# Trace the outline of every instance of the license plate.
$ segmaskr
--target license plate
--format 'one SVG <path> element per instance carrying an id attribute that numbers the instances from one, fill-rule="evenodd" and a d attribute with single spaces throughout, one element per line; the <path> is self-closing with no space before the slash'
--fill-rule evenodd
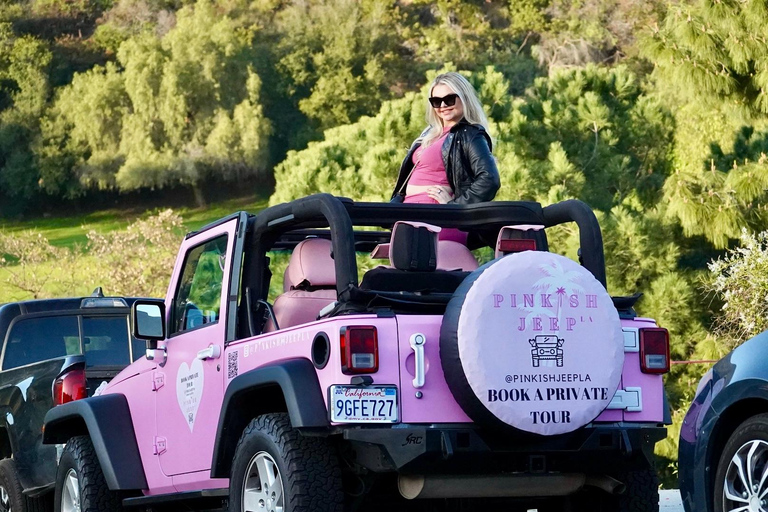
<path id="1" fill-rule="evenodd" d="M 397 387 L 393 386 L 360 386 L 334 385 L 330 387 L 330 398 L 331 422 L 338 423 L 394 423 L 398 421 Z"/>

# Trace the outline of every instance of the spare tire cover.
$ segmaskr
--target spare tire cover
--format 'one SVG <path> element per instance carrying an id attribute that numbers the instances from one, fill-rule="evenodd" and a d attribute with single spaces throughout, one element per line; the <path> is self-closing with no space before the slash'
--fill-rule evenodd
<path id="1" fill-rule="evenodd" d="M 441 330 L 440 348 L 441 362 L 451 392 L 467 414 L 476 422 L 497 425 L 501 422 L 526 432 L 544 435 L 554 435 L 570 432 L 594 420 L 609 404 L 619 385 L 624 361 L 623 336 L 618 313 L 604 287 L 588 270 L 566 257 L 546 252 L 526 251 L 495 260 L 474 271 L 456 291 L 447 308 Z"/>

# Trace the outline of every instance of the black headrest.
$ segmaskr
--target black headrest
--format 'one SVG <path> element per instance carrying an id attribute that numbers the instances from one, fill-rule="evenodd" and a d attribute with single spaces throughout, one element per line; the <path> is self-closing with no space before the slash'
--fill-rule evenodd
<path id="1" fill-rule="evenodd" d="M 422 272 L 435 270 L 437 265 L 436 249 L 437 245 L 437 233 L 431 231 L 425 227 L 419 227 L 401 222 L 393 233 L 390 248 L 390 259 L 395 268 L 401 270 Z"/>

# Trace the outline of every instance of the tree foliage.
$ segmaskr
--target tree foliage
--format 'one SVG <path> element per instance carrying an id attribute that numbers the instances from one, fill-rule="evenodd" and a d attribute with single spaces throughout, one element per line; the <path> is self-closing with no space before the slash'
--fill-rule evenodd
<path id="1" fill-rule="evenodd" d="M 41 233 L 34 231 L 26 231 L 19 233 L 12 233 L 0 232 L 0 269 L 4 270 L 7 276 L 7 283 L 29 297 L 34 298 L 47 297 L 53 284 L 71 284 L 72 273 L 65 270 L 75 262 L 77 258 L 75 251 L 51 245 Z"/>
<path id="2" fill-rule="evenodd" d="M 647 43 L 648 51 L 661 71 L 684 92 L 701 99 L 709 99 L 715 102 L 726 101 L 730 106 L 764 114 L 768 113 L 768 41 L 765 31 L 765 23 L 768 18 L 768 6 L 763 0 L 727 1 L 698 0 L 692 3 L 681 2 L 674 5 L 662 24 L 654 28 L 652 36 Z"/>
<path id="3" fill-rule="evenodd" d="M 33 195 L 37 188 L 37 172 L 32 144 L 39 128 L 39 120 L 45 108 L 49 93 L 47 69 L 51 61 L 51 52 L 43 41 L 30 36 L 16 36 L 10 23 L 0 23 L 0 197 L 18 201 L 27 199 Z M 0 214 L 4 208 L 0 205 Z"/>
<path id="4" fill-rule="evenodd" d="M 767 329 L 768 329 L 768 232 L 764 231 L 756 234 L 743 230 L 740 237 L 740 245 L 730 250 L 722 257 L 709 264 L 710 278 L 706 281 L 708 290 L 716 295 L 722 302 L 722 308 L 715 324 L 715 331 L 731 348 Z"/>
<path id="5" fill-rule="evenodd" d="M 165 295 L 177 253 L 180 240 L 184 231 L 181 217 L 172 210 L 168 209 L 143 219 L 136 220 L 124 230 L 103 234 L 91 230 L 88 234 L 88 251 L 94 258 L 91 270 L 96 283 L 109 283 L 110 294 L 129 296 L 161 297 Z M 132 256 L 126 258 L 126 253 Z M 121 248 L 116 252 L 115 247 Z"/>
<path id="6" fill-rule="evenodd" d="M 674 163 L 675 170 L 665 184 L 665 195 L 669 205 L 669 213 L 679 221 L 688 236 L 703 235 L 720 249 L 726 247 L 731 239 L 738 238 L 743 228 L 760 231 L 768 227 L 768 213 L 766 209 L 768 182 L 768 133 L 765 128 L 759 129 L 760 125 L 741 125 L 738 120 L 731 120 L 720 110 L 703 111 L 694 104 L 688 104 L 681 110 L 690 117 L 679 116 L 680 126 L 676 134 Z"/>
<path id="7" fill-rule="evenodd" d="M 261 80 L 251 65 L 255 57 L 247 34 L 237 29 L 229 18 L 217 18 L 215 6 L 202 1 L 194 7 L 180 10 L 176 27 L 162 38 L 143 33 L 123 43 L 117 53 L 120 66 L 109 64 L 76 76 L 71 85 L 61 91 L 45 127 L 45 186 L 56 193 L 62 184 L 73 181 L 104 188 L 117 187 L 123 190 L 181 184 L 199 185 L 204 179 L 232 179 L 262 173 L 267 157 L 267 140 L 271 132 L 271 123 L 264 117 L 260 99 Z M 71 168 L 61 167 L 62 162 L 73 161 Z"/>

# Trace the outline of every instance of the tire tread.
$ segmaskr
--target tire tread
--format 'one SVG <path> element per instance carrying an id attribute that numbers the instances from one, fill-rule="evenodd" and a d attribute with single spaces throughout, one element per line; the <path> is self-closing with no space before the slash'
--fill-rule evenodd
<path id="1" fill-rule="evenodd" d="M 65 448 L 65 452 L 69 453 L 75 462 L 74 467 L 78 474 L 80 487 L 80 493 L 81 512 L 118 512 L 122 510 L 122 500 L 118 493 L 109 490 L 107 485 L 94 447 L 90 438 L 86 436 L 79 436 L 70 439 Z"/>
<path id="2" fill-rule="evenodd" d="M 5 458 L 0 461 L 0 479 L 7 486 L 12 509 L 16 512 L 50 512 L 52 508 L 50 501 L 50 496 L 32 497 L 25 496 L 19 479 L 15 461 L 10 458 Z"/>
<path id="3" fill-rule="evenodd" d="M 264 434 L 277 445 L 282 455 L 283 464 L 288 474 L 283 475 L 285 509 L 291 512 L 343 512 L 344 498 L 341 481 L 341 471 L 335 454 L 325 439 L 304 436 L 292 427 L 288 415 L 284 413 L 264 414 L 253 419 L 244 430 L 239 440 L 235 451 L 237 459 L 242 452 L 242 445 L 255 435 Z M 290 484 L 290 490 L 284 487 Z"/>
<path id="4" fill-rule="evenodd" d="M 659 512 L 659 480 L 656 471 L 652 468 L 628 471 L 623 474 L 623 481 L 626 486 L 626 491 L 621 495 L 619 500 L 620 506 L 619 508 L 620 512 Z"/>

